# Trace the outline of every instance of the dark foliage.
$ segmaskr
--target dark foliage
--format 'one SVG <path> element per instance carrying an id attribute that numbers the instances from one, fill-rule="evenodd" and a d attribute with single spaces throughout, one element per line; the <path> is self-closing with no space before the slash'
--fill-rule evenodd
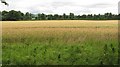
<path id="1" fill-rule="evenodd" d="M 98 14 L 99 15 L 93 14 L 95 15 L 90 14 L 86 15 L 85 14 L 81 15 L 74 15 L 74 13 L 69 13 L 71 14 L 67 15 L 65 13 L 62 15 L 55 14 L 53 15 L 51 14 L 47 15 L 43 13 L 36 14 L 32 14 L 28 12 L 26 13 L 25 14 L 19 11 L 12 10 L 10 11 L 2 11 L 2 20 L 5 21 L 12 21 L 27 20 L 120 20 L 120 14 L 118 15 L 110 13 L 105 13 L 104 15 Z"/>

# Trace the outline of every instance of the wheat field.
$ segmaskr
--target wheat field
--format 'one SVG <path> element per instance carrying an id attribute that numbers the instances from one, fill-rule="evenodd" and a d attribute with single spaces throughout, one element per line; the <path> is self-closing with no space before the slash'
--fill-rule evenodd
<path id="1" fill-rule="evenodd" d="M 112 64 L 114 65 L 118 63 L 118 38 L 118 21 L 113 20 L 103 21 L 80 20 L 79 20 L 53 20 L 49 21 L 3 21 L 2 24 L 2 36 L 3 60 L 3 64 L 10 64 L 8 65 L 17 64 L 15 65 L 19 64 L 23 65 L 30 64 L 35 65 L 33 64 L 42 65 L 87 65 L 101 65 Z"/>

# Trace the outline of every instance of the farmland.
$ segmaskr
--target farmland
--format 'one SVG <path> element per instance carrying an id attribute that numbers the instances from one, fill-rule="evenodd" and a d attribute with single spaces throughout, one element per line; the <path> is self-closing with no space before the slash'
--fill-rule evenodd
<path id="1" fill-rule="evenodd" d="M 2 39 L 3 59 L 2 57 L 3 64 L 13 65 L 24 65 L 28 64 L 37 65 L 101 65 L 112 64 L 114 65 L 118 63 L 118 21 L 111 20 L 109 21 L 104 21 L 76 20 L 53 20 L 49 21 L 45 20 L 47 21 L 6 21 L 2 22 Z"/>

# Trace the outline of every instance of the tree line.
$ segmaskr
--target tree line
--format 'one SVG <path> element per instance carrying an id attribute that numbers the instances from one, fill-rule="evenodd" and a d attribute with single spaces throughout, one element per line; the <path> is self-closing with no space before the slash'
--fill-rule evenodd
<path id="1" fill-rule="evenodd" d="M 5 21 L 13 21 L 28 20 L 120 20 L 120 14 L 116 15 L 118 14 L 106 13 L 103 15 L 99 14 L 95 15 L 97 14 L 92 14 L 84 15 L 86 14 L 80 15 L 74 15 L 74 13 L 71 13 L 68 15 L 64 13 L 63 15 L 53 14 L 55 15 L 50 14 L 48 15 L 43 13 L 33 14 L 28 12 L 24 13 L 23 13 L 20 11 L 10 10 L 12 11 L 0 11 L 0 14 L 2 14 L 2 20 Z"/>

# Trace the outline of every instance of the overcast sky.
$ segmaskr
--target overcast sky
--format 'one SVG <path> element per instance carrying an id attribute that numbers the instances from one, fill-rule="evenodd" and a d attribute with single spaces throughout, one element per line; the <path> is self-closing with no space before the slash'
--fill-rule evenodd
<path id="1" fill-rule="evenodd" d="M 78 15 L 79 14 L 103 14 L 107 12 L 111 12 L 115 14 L 118 14 L 118 3 L 120 0 L 6 0 L 9 4 L 9 6 L 8 7 L 3 4 L 0 3 L 0 10 L 7 10 L 7 11 L 11 10 L 15 10 L 24 12 L 39 13 L 54 14 L 62 14 L 64 13 L 69 14 L 70 12 L 74 13 Z"/>

